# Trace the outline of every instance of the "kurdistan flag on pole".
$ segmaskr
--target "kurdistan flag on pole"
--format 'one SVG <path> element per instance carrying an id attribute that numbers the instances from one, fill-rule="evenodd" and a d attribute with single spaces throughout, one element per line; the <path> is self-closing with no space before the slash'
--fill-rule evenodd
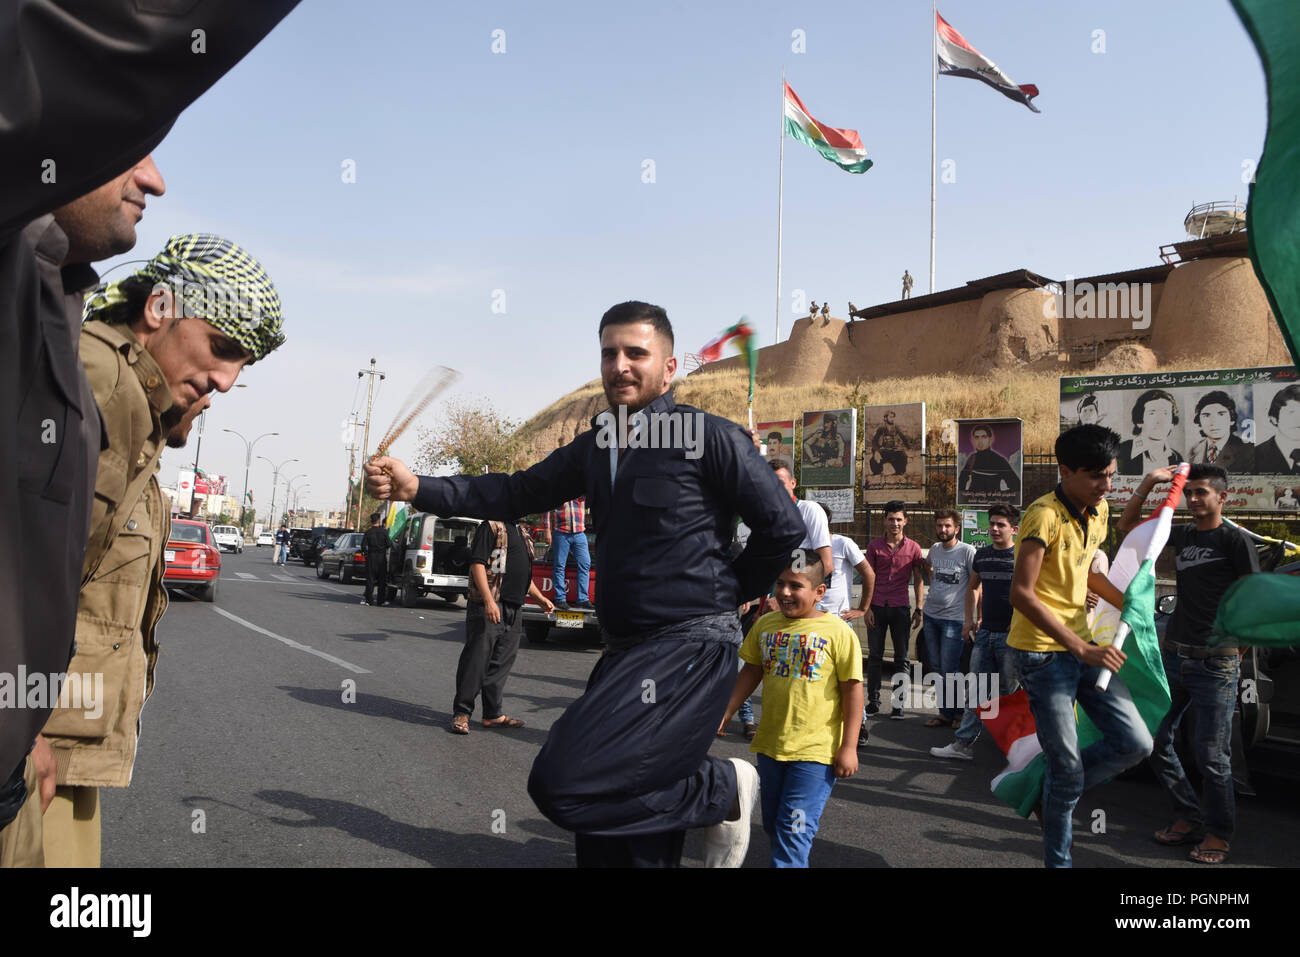
<path id="1" fill-rule="evenodd" d="M 856 130 L 833 128 L 820 123 L 812 117 L 787 82 L 784 87 L 785 91 L 785 121 L 787 134 L 817 151 L 840 168 L 853 173 L 863 173 L 873 165 Z"/>

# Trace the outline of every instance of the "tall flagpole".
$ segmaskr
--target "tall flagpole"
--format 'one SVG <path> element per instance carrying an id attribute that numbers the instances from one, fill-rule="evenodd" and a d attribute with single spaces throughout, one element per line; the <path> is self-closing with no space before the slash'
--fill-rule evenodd
<path id="1" fill-rule="evenodd" d="M 932 0 L 932 15 L 930 24 L 932 36 L 931 73 L 932 85 L 931 120 L 931 179 L 930 202 L 930 243 L 929 292 L 933 294 L 935 290 L 936 213 L 936 92 L 937 70 L 937 0 Z"/>
<path id="2" fill-rule="evenodd" d="M 786 82 L 784 68 L 782 72 L 781 97 L 781 118 L 778 175 L 778 241 L 777 258 L 775 320 L 773 345 L 780 342 L 781 279 L 782 265 L 782 212 L 783 190 L 783 164 L 784 142 L 786 136 L 785 101 L 785 92 Z"/>

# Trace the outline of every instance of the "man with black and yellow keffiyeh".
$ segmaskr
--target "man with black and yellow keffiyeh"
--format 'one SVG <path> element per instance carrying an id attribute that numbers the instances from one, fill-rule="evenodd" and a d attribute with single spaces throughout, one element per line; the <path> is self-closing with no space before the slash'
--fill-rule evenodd
<path id="1" fill-rule="evenodd" d="M 130 783 L 142 707 L 151 690 L 158 646 L 153 632 L 167 605 L 162 555 L 171 522 L 155 474 L 169 438 L 211 391 L 228 392 L 243 367 L 263 358 L 284 342 L 279 295 L 266 272 L 254 258 L 231 241 L 204 233 L 173 236 L 160 253 L 128 277 L 100 285 L 87 297 L 79 353 L 105 424 L 110 444 L 99 456 L 94 506 L 76 620 L 76 652 L 68 668 L 69 676 L 104 676 L 89 708 L 85 689 L 76 707 L 55 707 L 43 731 L 55 757 L 57 790 L 42 822 L 46 866 L 99 866 L 100 857 L 99 786 L 124 787 Z"/>

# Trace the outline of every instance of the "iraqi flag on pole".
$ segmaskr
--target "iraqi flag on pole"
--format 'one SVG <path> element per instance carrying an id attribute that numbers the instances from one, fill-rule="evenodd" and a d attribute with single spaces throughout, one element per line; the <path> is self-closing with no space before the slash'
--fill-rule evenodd
<path id="1" fill-rule="evenodd" d="M 1123 649 L 1127 658 L 1119 673 L 1147 729 L 1154 735 L 1170 706 L 1171 700 L 1154 625 L 1155 599 L 1155 560 L 1168 541 L 1173 512 L 1178 503 L 1190 467 L 1185 463 L 1180 466 L 1168 494 L 1153 514 L 1126 535 L 1107 576 L 1113 585 L 1125 594 L 1122 613 L 1103 599 L 1098 605 L 1092 637 L 1099 644 L 1115 644 Z M 1039 802 L 1046 768 L 1025 690 L 1019 688 L 1015 694 L 1003 697 L 980 712 L 981 719 L 1008 759 L 1008 766 L 990 784 L 994 794 L 1025 818 Z M 1103 736 L 1082 710 L 1077 709 L 1079 747 L 1081 751 Z"/>
<path id="2" fill-rule="evenodd" d="M 1040 91 L 1033 84 L 1017 85 L 994 63 L 969 44 L 964 37 L 936 13 L 936 45 L 937 65 L 939 74 L 979 79 L 1016 102 L 1022 103 L 1035 113 L 1041 112 L 1031 101 Z"/>
<path id="3" fill-rule="evenodd" d="M 853 173 L 863 173 L 873 166 L 856 130 L 834 128 L 820 123 L 812 117 L 787 82 L 784 87 L 785 93 L 785 121 L 787 134 L 817 151 L 840 168 Z"/>

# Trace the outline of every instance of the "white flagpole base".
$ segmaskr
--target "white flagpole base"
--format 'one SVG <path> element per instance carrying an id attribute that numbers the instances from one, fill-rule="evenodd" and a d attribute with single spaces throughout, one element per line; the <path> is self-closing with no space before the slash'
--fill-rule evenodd
<path id="1" fill-rule="evenodd" d="M 1127 623 L 1121 622 L 1116 631 L 1116 635 L 1111 645 L 1117 650 L 1122 651 L 1124 642 L 1131 630 Z M 1109 685 L 1113 672 L 1104 667 L 1094 687 L 1099 692 L 1105 692 Z"/>

